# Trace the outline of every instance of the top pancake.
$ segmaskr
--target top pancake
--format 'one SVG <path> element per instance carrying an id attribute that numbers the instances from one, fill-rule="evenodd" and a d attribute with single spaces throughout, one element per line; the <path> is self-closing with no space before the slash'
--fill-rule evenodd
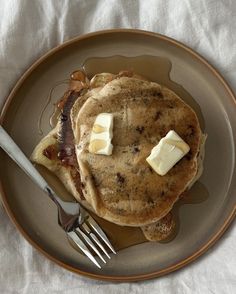
<path id="1" fill-rule="evenodd" d="M 130 77 L 119 77 L 109 82 L 103 87 L 95 89 L 84 97 L 78 99 L 71 112 L 75 139 L 77 159 L 79 166 L 84 197 L 98 215 L 110 221 L 120 225 L 141 226 L 157 221 L 168 213 L 181 194 L 195 176 L 197 171 L 197 157 L 199 150 L 201 138 L 201 132 L 196 113 L 178 97 L 175 93 L 164 87 L 154 83 Z M 170 130 L 175 130 L 190 147 L 190 152 L 181 160 L 164 176 L 160 176 L 151 169 L 146 160 L 152 149 Z M 111 156 L 98 155 L 87 152 L 93 125 L 97 114 L 104 113 L 114 113 L 113 141 L 113 152 Z"/>

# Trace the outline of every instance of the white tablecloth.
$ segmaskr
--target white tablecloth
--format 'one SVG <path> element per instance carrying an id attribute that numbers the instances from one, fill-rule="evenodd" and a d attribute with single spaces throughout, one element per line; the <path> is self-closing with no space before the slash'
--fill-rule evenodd
<path id="1" fill-rule="evenodd" d="M 177 39 L 188 45 L 204 56 L 220 70 L 236 92 L 236 1 L 222 0 L 181 0 L 148 0 L 144 1 L 126 0 L 63 0 L 0 0 L 0 87 L 1 91 L 0 106 L 17 80 L 29 65 L 40 56 L 55 46 L 73 37 L 92 31 L 111 28 L 138 28 L 158 32 Z M 178 293 L 197 293 L 201 294 L 212 293 L 236 293 L 236 225 L 232 226 L 218 243 L 206 254 L 197 261 L 181 270 L 161 278 L 145 282 L 116 284 L 109 282 L 94 281 L 71 273 L 59 267 L 47 259 L 30 246 L 17 231 L 2 208 L 0 206 L 0 293 L 88 293 Z"/>

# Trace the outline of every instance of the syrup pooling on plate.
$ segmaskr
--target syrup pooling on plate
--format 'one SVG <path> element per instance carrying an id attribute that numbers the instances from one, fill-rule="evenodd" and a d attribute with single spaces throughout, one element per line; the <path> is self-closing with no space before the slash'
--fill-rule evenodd
<path id="1" fill-rule="evenodd" d="M 127 69 L 128 70 L 132 70 L 136 73 L 141 75 L 152 81 L 157 82 L 166 86 L 175 92 L 195 110 L 199 118 L 202 130 L 204 129 L 204 121 L 199 107 L 192 97 L 185 91 L 183 87 L 170 80 L 169 75 L 172 66 L 170 61 L 166 58 L 160 57 L 144 56 L 134 57 L 134 58 L 118 56 L 112 56 L 114 57 L 102 58 L 91 58 L 84 62 L 84 67 L 83 67 L 89 78 L 98 73 L 103 72 L 110 72 L 116 74 L 121 70 Z M 146 241 L 140 229 L 138 228 L 121 227 L 103 220 L 98 217 L 97 218 L 98 223 L 103 222 L 102 227 L 112 241 L 114 235 L 118 241 L 114 241 L 116 249 L 122 249 L 137 244 L 142 243 Z M 178 225 L 175 225 L 175 228 L 171 234 L 171 240 L 176 236 L 178 229 Z M 130 234 L 130 229 L 137 238 L 130 240 L 128 237 Z M 78 71 L 75 71 L 72 75 L 72 79 L 76 80 Z M 206 194 L 204 188 L 202 188 L 201 195 Z M 191 204 L 191 201 L 189 196 L 188 200 Z M 120 240 L 123 240 L 121 244 L 119 244 Z M 194 199 L 193 203 L 195 203 Z"/>
<path id="2" fill-rule="evenodd" d="M 88 81 L 86 77 L 83 73 L 84 72 L 79 70 L 73 72 L 70 77 L 72 79 L 67 79 L 57 82 L 50 90 L 45 104 L 40 114 L 38 121 L 38 125 L 39 135 L 43 135 L 42 127 L 41 127 L 43 115 L 47 108 L 53 100 L 53 96 L 55 89 L 62 85 L 68 84 L 70 83 L 72 84 L 72 88 L 74 88 L 78 89 L 78 86 L 87 87 L 87 83 Z M 53 112 L 49 120 L 50 127 L 53 128 L 55 127 L 58 121 L 59 116 L 61 112 L 61 108 L 59 104 L 60 103 L 55 103 Z"/>
<path id="3" fill-rule="evenodd" d="M 92 214 L 93 217 L 103 229 L 114 246 L 115 250 L 119 250 L 143 243 L 147 241 L 139 227 L 123 227 L 107 221 L 101 218 L 94 214 Z M 205 186 L 199 182 L 196 182 L 195 184 L 189 191 L 185 192 L 181 199 L 175 204 L 171 212 L 169 217 L 172 218 L 175 224 L 173 229 L 166 239 L 157 242 L 163 243 L 167 243 L 172 241 L 178 234 L 181 224 L 179 217 L 179 211 L 183 205 L 190 204 L 199 204 L 207 200 L 209 196 L 209 194 Z M 78 250 L 75 246 L 74 248 Z"/>
<path id="4" fill-rule="evenodd" d="M 38 121 L 38 131 L 40 135 L 43 135 L 42 126 L 42 119 L 45 112 L 47 108 L 50 104 L 52 102 L 52 98 L 54 90 L 59 86 L 65 84 L 69 84 L 70 79 L 65 79 L 65 80 L 57 82 L 50 90 L 45 104 L 40 114 Z M 58 117 L 60 113 L 60 109 L 56 105 L 52 114 L 49 121 L 50 125 L 51 128 L 55 127 L 56 123 L 57 123 Z"/>

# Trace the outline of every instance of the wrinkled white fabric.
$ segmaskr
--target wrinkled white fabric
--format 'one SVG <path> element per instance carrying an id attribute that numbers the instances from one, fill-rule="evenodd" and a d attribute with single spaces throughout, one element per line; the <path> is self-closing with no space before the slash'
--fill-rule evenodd
<path id="1" fill-rule="evenodd" d="M 138 28 L 161 33 L 174 38 L 188 45 L 204 56 L 221 71 L 236 92 L 236 1 L 231 0 L 184 0 L 180 1 L 172 0 L 167 1 L 157 0 L 138 1 L 132 0 L 17 0 L 0 0 L 0 87 L 1 91 L 0 106 L 19 77 L 36 59 L 53 47 L 73 37 L 92 31 L 111 28 Z M 179 271 L 164 277 L 145 282 L 116 284 L 109 282 L 94 281 L 71 273 L 59 267 L 44 257 L 28 244 L 11 223 L 4 210 L 0 206 L 0 293 L 69 293 L 103 293 L 171 293 L 180 294 L 191 293 L 202 294 L 210 293 L 229 294 L 236 293 L 236 226 L 232 225 L 221 240 L 206 254 L 197 261 Z"/>

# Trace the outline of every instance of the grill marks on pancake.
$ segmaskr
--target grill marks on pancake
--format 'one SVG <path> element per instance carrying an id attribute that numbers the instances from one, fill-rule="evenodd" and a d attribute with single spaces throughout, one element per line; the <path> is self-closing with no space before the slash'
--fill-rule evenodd
<path id="1" fill-rule="evenodd" d="M 171 91 L 157 84 L 144 82 L 133 79 L 122 78 L 111 82 L 103 88 L 101 92 L 87 100 L 77 118 L 77 125 L 81 124 L 88 129 L 92 128 L 93 119 L 99 112 L 115 112 L 113 143 L 114 147 L 112 156 L 94 156 L 87 152 L 86 145 L 89 140 L 89 136 L 81 138 L 77 137 L 77 143 L 83 142 L 84 149 L 79 153 L 80 161 L 88 164 L 88 169 L 103 183 L 98 187 L 94 187 L 94 195 L 89 197 L 97 198 L 101 203 L 102 210 L 107 219 L 123 225 L 127 224 L 137 225 L 151 222 L 160 218 L 168 212 L 195 172 L 194 161 L 199 145 L 199 137 L 201 132 L 194 112 L 186 105 Z M 180 136 L 189 144 L 192 151 L 191 159 L 184 158 L 164 177 L 159 176 L 148 167 L 145 160 L 149 152 L 170 129 L 175 129 Z M 113 94 L 111 89 L 116 87 L 120 90 Z M 100 100 L 97 105 L 94 99 Z"/>
<path id="2" fill-rule="evenodd" d="M 147 108 L 146 112 L 148 116 L 150 106 L 152 108 L 152 102 L 153 98 L 161 99 L 160 104 L 164 104 L 163 108 L 170 108 L 171 110 L 176 106 L 174 102 L 168 100 L 164 101 L 165 98 L 162 93 L 160 89 L 146 89 L 148 90 L 130 92 L 126 93 L 122 93 L 122 100 L 125 106 L 124 108 L 125 110 L 123 113 L 124 120 L 126 123 L 126 128 L 128 133 L 130 130 L 130 121 L 128 118 L 128 101 L 133 101 L 135 104 L 139 102 L 143 105 L 143 107 Z M 123 177 L 120 177 L 121 173 L 117 173 L 116 177 L 118 185 L 117 192 L 122 194 L 121 199 L 128 200 L 130 212 L 136 211 L 133 205 L 135 200 L 132 196 L 132 192 L 131 191 L 123 193 L 123 185 L 122 185 L 125 181 Z M 157 205 L 160 199 L 158 198 L 163 198 L 163 195 L 159 196 L 155 200 L 155 195 L 152 195 L 146 190 L 142 192 L 143 198 L 143 209 L 145 209 L 147 202 L 151 208 Z M 138 136 L 144 136 L 145 126 L 141 125 L 133 125 L 133 129 L 137 132 Z M 132 154 L 140 153 L 140 148 L 135 145 L 139 145 L 139 141 L 135 141 L 135 144 L 131 144 Z M 110 210 L 120 215 L 124 215 L 128 213 L 126 212 L 119 208 L 109 207 Z M 142 178 L 145 174 L 141 173 L 139 169 L 134 175 Z M 160 119 L 164 111 L 157 111 L 156 114 Z M 147 173 L 153 174 L 152 169 L 146 169 Z M 164 137 L 168 131 L 168 130 L 164 129 L 162 131 Z M 115 203 L 120 200 L 114 199 L 109 200 Z M 123 150 L 122 153 L 126 153 L 129 151 Z M 149 135 L 147 132 L 147 138 L 149 141 L 148 135 Z M 130 163 L 129 166 L 134 167 Z M 154 120 L 157 120 L 156 116 Z M 119 145 L 118 141 L 116 145 Z M 116 94 L 112 96 L 117 96 Z M 133 185 L 130 183 L 131 187 Z"/>

